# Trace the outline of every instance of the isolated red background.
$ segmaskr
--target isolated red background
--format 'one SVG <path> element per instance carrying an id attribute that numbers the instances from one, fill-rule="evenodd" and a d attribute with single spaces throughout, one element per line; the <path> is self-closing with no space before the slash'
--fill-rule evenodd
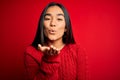
<path id="1" fill-rule="evenodd" d="M 23 60 L 24 54 L 23 56 L 26 47 L 33 41 L 37 27 L 38 22 L 40 14 L 43 9 L 47 4 L 48 3 L 52 1 L 56 1 L 62 3 L 68 10 L 72 23 L 74 35 L 77 42 L 77 43 L 81 44 L 81 46 L 85 48 L 87 53 L 88 59 L 88 65 L 89 79 L 92 80 L 120 80 L 120 48 L 119 50 L 120 44 L 120 1 L 118 0 L 65 0 L 25 0 L 1 0 L 0 3 L 0 80 L 24 80 L 24 67 L 23 63 L 24 59 Z"/>

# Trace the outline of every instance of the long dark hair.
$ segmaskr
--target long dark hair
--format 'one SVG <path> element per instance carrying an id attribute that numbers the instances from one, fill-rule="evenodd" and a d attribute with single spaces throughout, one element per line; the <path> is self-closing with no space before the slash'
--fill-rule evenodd
<path id="1" fill-rule="evenodd" d="M 52 2 L 48 4 L 42 12 L 38 23 L 38 27 L 37 30 L 36 35 L 32 43 L 32 47 L 33 45 L 36 49 L 38 45 L 38 44 L 45 45 L 43 44 L 47 43 L 47 38 L 45 37 L 44 30 L 44 24 L 43 26 L 44 17 L 48 8 L 52 6 L 57 6 L 61 8 L 64 14 L 66 26 L 65 26 L 67 30 L 64 34 L 63 37 L 63 42 L 66 44 L 74 44 L 75 42 L 73 35 L 71 23 L 69 15 L 67 11 L 64 6 L 58 3 Z"/>

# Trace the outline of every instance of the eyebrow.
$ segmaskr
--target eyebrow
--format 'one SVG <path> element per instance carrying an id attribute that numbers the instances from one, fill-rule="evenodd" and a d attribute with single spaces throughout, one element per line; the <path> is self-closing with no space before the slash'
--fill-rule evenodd
<path id="1" fill-rule="evenodd" d="M 56 15 L 61 16 L 63 16 L 64 18 L 64 14 L 60 14 L 62 13 Z"/>
<path id="2" fill-rule="evenodd" d="M 64 14 L 60 13 L 56 15 L 59 16 L 63 16 L 64 18 Z M 51 16 L 50 12 L 49 14 L 48 12 L 47 15 L 46 13 L 44 17 L 47 16 Z"/>

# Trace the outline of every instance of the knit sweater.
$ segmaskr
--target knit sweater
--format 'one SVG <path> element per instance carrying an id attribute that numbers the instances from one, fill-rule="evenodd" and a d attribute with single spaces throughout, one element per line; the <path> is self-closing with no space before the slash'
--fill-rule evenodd
<path id="1" fill-rule="evenodd" d="M 25 52 L 25 63 L 26 71 L 27 75 L 26 75 L 28 80 L 86 80 L 86 64 L 85 55 L 84 51 L 80 48 L 81 47 L 75 44 L 68 44 L 70 45 L 65 45 L 61 50 L 59 55 L 55 56 L 44 56 L 44 54 L 40 51 L 36 49 L 32 46 L 28 46 Z"/>

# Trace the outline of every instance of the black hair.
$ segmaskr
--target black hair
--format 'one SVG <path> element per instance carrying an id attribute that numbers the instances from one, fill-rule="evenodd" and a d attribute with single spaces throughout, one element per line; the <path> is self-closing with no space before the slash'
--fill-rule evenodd
<path id="1" fill-rule="evenodd" d="M 38 44 L 45 45 L 43 44 L 47 43 L 47 38 L 45 37 L 44 30 L 44 24 L 43 26 L 44 17 L 48 8 L 52 6 L 57 6 L 61 8 L 64 14 L 66 26 L 65 26 L 67 31 L 64 33 L 63 38 L 63 43 L 68 44 L 74 44 L 75 42 L 73 35 L 71 23 L 69 15 L 67 11 L 63 5 L 58 3 L 52 2 L 48 4 L 42 12 L 39 20 L 38 25 L 37 31 L 34 39 L 32 43 L 32 46 L 36 48 L 37 48 Z"/>

